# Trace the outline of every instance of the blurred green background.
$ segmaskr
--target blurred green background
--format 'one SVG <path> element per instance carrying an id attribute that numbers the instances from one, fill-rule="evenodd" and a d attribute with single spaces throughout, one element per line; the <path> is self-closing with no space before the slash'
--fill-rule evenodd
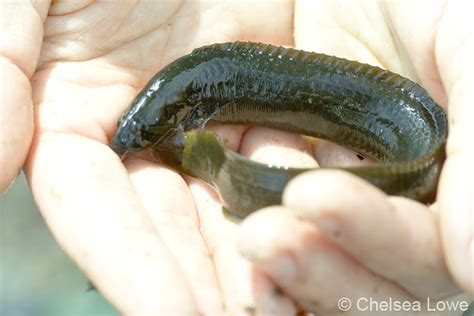
<path id="1" fill-rule="evenodd" d="M 48 230 L 34 202 L 24 175 L 20 174 L 15 183 L 0 200 L 0 316 L 23 315 L 118 315 L 117 311 L 98 293 L 94 291 L 87 291 L 88 283 L 86 278 L 63 252 L 59 247 Z"/>

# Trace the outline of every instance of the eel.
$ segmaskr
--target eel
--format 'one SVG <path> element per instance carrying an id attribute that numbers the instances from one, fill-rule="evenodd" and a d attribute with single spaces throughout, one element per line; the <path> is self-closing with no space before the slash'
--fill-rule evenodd
<path id="1" fill-rule="evenodd" d="M 224 146 L 214 133 L 202 128 L 211 120 L 223 123 L 263 126 L 329 140 L 355 150 L 376 160 L 378 164 L 371 166 L 341 168 L 368 181 L 388 194 L 402 196 L 428 203 L 434 200 L 440 171 L 445 159 L 445 145 L 447 134 L 447 121 L 445 112 L 420 85 L 395 73 L 370 65 L 323 54 L 253 42 L 228 42 L 201 47 L 165 66 L 144 87 L 117 123 L 117 129 L 111 141 L 111 148 L 119 155 L 150 149 L 156 162 L 165 164 L 181 172 L 203 180 L 215 188 L 220 195 L 224 208 L 231 215 L 240 219 L 265 206 L 280 204 L 282 193 L 287 183 L 295 176 L 311 169 L 274 167 L 250 160 Z"/>

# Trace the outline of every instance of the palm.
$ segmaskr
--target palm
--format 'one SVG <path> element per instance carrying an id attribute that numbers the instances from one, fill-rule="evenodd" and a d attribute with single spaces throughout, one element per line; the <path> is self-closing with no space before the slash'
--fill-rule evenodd
<path id="1" fill-rule="evenodd" d="M 147 80 L 164 65 L 194 48 L 209 43 L 240 39 L 292 45 L 291 6 L 277 1 L 263 4 L 265 19 L 255 5 L 208 4 L 199 2 L 164 1 L 140 3 L 133 7 L 98 3 L 74 12 L 48 17 L 45 26 L 45 39 L 38 69 L 33 78 L 33 97 L 36 108 L 36 145 L 29 158 L 27 168 L 33 191 L 45 217 L 60 243 L 104 294 L 123 312 L 151 311 L 196 312 L 219 314 L 224 310 L 241 313 L 257 310 L 265 314 L 275 310 L 287 315 L 296 309 L 294 303 L 276 290 L 272 282 L 240 257 L 235 246 L 236 226 L 223 218 L 218 200 L 206 187 L 192 179 L 183 180 L 177 173 L 138 158 L 129 159 L 123 164 L 107 145 L 115 127 L 116 120 Z M 298 46 L 377 63 L 367 52 L 367 46 L 332 47 L 326 44 L 334 29 L 318 31 L 319 38 L 297 26 L 312 21 L 301 14 L 296 21 L 295 38 Z M 242 128 L 229 128 L 218 131 L 249 155 L 255 153 L 261 143 L 268 141 L 263 130 L 256 129 L 241 140 Z M 429 77 L 429 71 L 419 72 L 401 63 L 385 65 L 411 76 Z M 444 97 L 436 83 L 431 83 L 432 91 L 441 101 Z M 394 49 L 383 46 L 376 53 L 389 57 Z M 296 136 L 280 135 L 282 140 L 292 147 Z M 308 158 L 306 153 L 294 158 L 296 163 Z M 264 152 L 260 158 L 265 160 L 273 155 Z M 387 32 L 380 40 L 390 38 Z"/>
<path id="2" fill-rule="evenodd" d="M 255 308 L 257 296 L 252 287 L 271 288 L 262 275 L 254 279 L 248 263 L 242 259 L 231 245 L 235 227 L 223 219 L 219 212 L 210 212 L 209 207 L 218 208 L 218 204 L 207 201 L 208 192 L 193 192 L 203 190 L 199 185 L 189 188 L 178 174 L 142 160 L 130 160 L 125 163 L 130 179 L 118 159 L 107 146 L 108 140 L 114 131 L 117 118 L 128 106 L 133 97 L 152 75 L 165 64 L 196 47 L 207 43 L 230 40 L 237 34 L 245 39 L 253 35 L 259 40 L 288 44 L 289 32 L 278 32 L 279 36 L 273 38 L 253 33 L 251 26 L 258 22 L 242 20 L 240 8 L 232 14 L 229 5 L 202 5 L 196 2 L 184 3 L 172 1 L 163 3 L 147 2 L 130 7 L 111 4 L 93 4 L 81 10 L 63 15 L 49 17 L 45 25 L 45 39 L 38 69 L 33 79 L 34 99 L 37 106 L 37 127 L 41 133 L 37 149 L 31 162 L 33 187 L 41 206 L 43 199 L 47 208 L 51 207 L 54 192 L 63 197 L 59 209 L 68 215 L 46 214 L 68 226 L 72 222 L 89 223 L 81 229 L 88 236 L 70 235 L 69 240 L 59 239 L 70 255 L 75 258 L 99 289 L 121 309 L 125 311 L 135 308 L 178 312 L 199 311 L 220 314 L 224 308 L 235 311 Z M 115 288 L 110 285 L 125 279 L 132 282 L 133 296 L 122 295 L 124 289 Z M 43 178 L 47 172 L 49 180 L 38 189 L 33 178 Z M 119 230 L 103 240 L 111 221 Z M 281 5 L 275 5 L 276 14 L 289 16 Z M 150 294 L 159 292 L 164 298 L 148 300 Z M 239 17 L 241 26 L 226 26 Z M 83 200 L 102 201 L 90 206 Z M 57 166 L 52 170 L 41 167 L 52 164 Z M 276 306 L 290 306 L 286 300 Z M 64 235 L 64 231 L 56 231 L 58 236 Z M 191 191 L 195 194 L 198 212 Z M 90 250 L 91 243 L 96 243 L 94 250 Z M 198 7 L 203 13 L 197 14 Z M 110 267 L 112 259 L 115 267 Z"/>

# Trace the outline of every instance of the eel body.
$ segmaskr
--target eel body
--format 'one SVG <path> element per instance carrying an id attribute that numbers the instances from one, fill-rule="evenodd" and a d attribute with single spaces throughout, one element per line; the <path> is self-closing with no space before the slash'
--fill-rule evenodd
<path id="1" fill-rule="evenodd" d="M 118 123 L 118 127 L 110 146 L 119 154 L 151 149 L 157 161 L 167 164 L 184 173 L 200 178 L 216 188 L 222 199 L 224 207 L 233 215 L 243 217 L 264 206 L 280 204 L 283 189 L 290 179 L 308 169 L 270 167 L 250 160 L 224 147 L 213 133 L 201 128 L 210 120 L 226 123 L 264 126 L 330 140 L 376 159 L 380 164 L 367 167 L 353 167 L 344 169 L 365 179 L 389 194 L 404 196 L 427 203 L 434 199 L 439 175 L 445 156 L 444 147 L 447 135 L 446 115 L 421 86 L 395 73 L 365 64 L 327 55 L 251 42 L 232 42 L 212 45 L 196 49 L 191 53 L 176 60 L 158 72 L 138 95 Z"/>

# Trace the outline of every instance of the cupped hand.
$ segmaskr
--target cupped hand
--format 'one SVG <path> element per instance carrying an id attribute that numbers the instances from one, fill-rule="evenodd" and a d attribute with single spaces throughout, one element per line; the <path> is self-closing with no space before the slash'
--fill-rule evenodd
<path id="1" fill-rule="evenodd" d="M 225 312 L 240 314 L 292 314 L 299 304 L 312 311 L 321 308 L 306 304 L 310 287 L 297 291 L 280 276 L 242 259 L 236 249 L 237 227 L 223 218 L 217 197 L 205 186 L 193 179 L 182 179 L 177 173 L 137 157 L 122 162 L 107 146 L 117 119 L 147 80 L 164 65 L 194 48 L 205 44 L 239 39 L 266 42 L 328 53 L 381 65 L 421 82 L 442 105 L 449 101 L 451 124 L 447 166 L 443 172 L 438 208 L 448 266 L 460 285 L 472 292 L 472 253 L 472 212 L 472 187 L 461 174 L 472 174 L 469 168 L 470 148 L 465 148 L 470 125 L 467 105 L 472 97 L 468 88 L 468 52 L 473 42 L 462 32 L 467 30 L 456 17 L 462 13 L 440 3 L 423 8 L 423 19 L 414 15 L 418 10 L 402 6 L 390 7 L 354 3 L 349 7 L 336 3 L 272 1 L 268 2 L 153 1 L 134 3 L 92 3 L 86 2 L 52 4 L 44 25 L 44 39 L 37 70 L 32 79 L 33 102 L 35 106 L 35 136 L 26 169 L 35 198 L 45 219 L 60 244 L 104 295 L 123 313 L 221 314 Z M 321 213 L 318 205 L 308 211 L 303 205 L 291 204 L 291 197 L 305 192 L 290 189 L 286 193 L 284 207 L 296 210 L 306 226 L 329 244 L 331 249 L 313 249 L 306 255 L 334 255 L 338 265 L 330 265 L 332 273 L 348 275 L 343 269 L 349 257 L 353 261 L 345 267 L 361 270 L 361 278 L 346 278 L 352 287 L 377 289 L 368 274 L 381 281 L 382 296 L 406 293 L 419 297 L 432 294 L 426 287 L 411 288 L 402 281 L 410 278 L 382 260 L 378 266 L 373 264 L 380 245 L 357 243 L 347 245 L 322 234 L 316 220 Z M 414 248 L 400 247 L 399 254 L 411 259 L 422 276 L 435 276 L 431 284 L 440 288 L 440 295 L 451 294 L 457 290 L 447 274 L 436 226 L 437 216 L 418 204 L 386 197 L 372 188 L 344 175 L 333 178 L 342 180 L 346 189 L 356 181 L 361 188 L 361 195 L 371 199 L 377 209 L 397 209 L 396 203 L 410 203 L 406 209 L 416 209 L 423 229 L 413 237 L 434 243 L 425 250 L 435 252 L 427 258 L 421 251 L 412 259 Z M 261 146 L 275 141 L 264 130 L 239 127 L 216 127 L 231 147 L 263 160 L 275 157 L 266 150 L 275 148 L 297 163 L 313 164 L 307 144 L 299 136 L 279 134 L 278 146 Z M 268 266 L 272 262 L 271 253 L 281 245 L 287 245 L 285 240 L 243 249 L 244 241 L 256 234 L 252 223 L 269 214 L 270 223 L 281 215 L 263 211 L 243 225 L 240 237 L 241 249 L 269 255 Z M 310 301 L 331 303 L 335 293 L 339 293 L 340 283 L 327 284 L 323 282 Z M 400 244 L 407 245 L 407 236 L 401 233 L 410 230 L 403 213 L 396 218 L 401 226 L 394 234 L 401 235 Z M 349 219 L 351 201 L 350 197 L 340 200 L 336 210 Z M 41 23 L 39 18 L 30 28 L 40 37 Z M 373 217 L 372 226 L 389 213 L 381 211 Z M 38 5 L 39 16 L 44 18 L 48 9 L 47 5 Z M 359 253 L 370 252 L 374 246 L 373 256 L 364 261 Z M 313 182 L 327 179 L 322 174 L 309 176 Z M 312 271 L 306 270 L 307 280 L 318 281 Z M 344 195 L 337 186 L 328 186 L 327 190 Z M 300 253 L 294 252 L 300 262 L 310 262 Z M 284 221 L 297 221 L 284 211 Z M 280 229 L 277 223 L 258 226 Z M 419 268 L 426 262 L 432 264 L 431 269 Z M 449 57 L 454 49 L 459 54 L 454 60 Z M 24 57 L 34 59 L 34 50 Z M 294 150 L 307 149 L 303 156 Z M 341 228 L 339 236 L 345 236 L 347 231 Z M 464 38 L 471 44 L 461 45 Z M 295 234 L 293 242 L 303 235 Z M 365 217 L 373 206 L 365 209 Z M 317 293 L 330 293 L 322 297 Z"/>
<path id="2" fill-rule="evenodd" d="M 394 302 L 410 304 L 402 315 L 417 314 L 418 307 L 428 315 L 460 315 L 470 301 L 468 295 L 453 296 L 465 291 L 474 294 L 474 264 L 473 260 L 474 214 L 473 154 L 470 137 L 473 133 L 472 90 L 474 65 L 471 57 L 474 52 L 473 27 L 465 4 L 440 1 L 430 2 L 393 2 L 297 1 L 295 9 L 295 46 L 307 50 L 320 51 L 385 67 L 420 82 L 438 102 L 448 110 L 450 133 L 447 146 L 447 158 L 440 181 L 437 202 L 429 207 L 407 199 L 389 196 L 354 176 L 338 171 L 317 171 L 300 176 L 288 185 L 284 195 L 282 206 L 263 210 L 251 216 L 243 223 L 239 241 L 241 252 L 305 309 L 323 315 L 364 315 L 371 310 L 376 315 L 384 311 L 376 308 Z M 342 152 L 339 165 L 352 159 L 349 153 L 344 157 L 342 150 L 324 151 L 332 146 L 325 144 L 317 150 L 322 166 Z M 392 304 L 383 315 L 397 315 L 401 312 Z M 352 305 L 346 312 L 347 301 L 338 306 L 338 300 L 349 299 Z M 457 307 L 452 310 L 441 309 L 450 303 Z"/>
<path id="3" fill-rule="evenodd" d="M 187 183 L 178 173 L 135 156 L 123 161 L 108 147 L 118 119 L 139 91 L 160 68 L 196 47 L 211 43 L 242 39 L 292 46 L 292 4 L 287 1 L 261 2 L 182 1 L 102 2 L 76 2 L 53 3 L 44 24 L 44 39 L 37 69 L 32 79 L 36 132 L 26 166 L 27 175 L 36 201 L 47 223 L 60 245 L 85 273 L 101 293 L 124 314 L 196 315 L 248 314 L 256 311 L 267 314 L 278 312 L 291 315 L 296 310 L 291 300 L 274 290 L 274 285 L 261 273 L 254 273 L 252 265 L 240 256 L 234 242 L 236 226 L 223 218 L 218 201 L 206 186 L 191 180 Z M 240 128 L 221 129 L 222 136 L 236 143 Z"/>

